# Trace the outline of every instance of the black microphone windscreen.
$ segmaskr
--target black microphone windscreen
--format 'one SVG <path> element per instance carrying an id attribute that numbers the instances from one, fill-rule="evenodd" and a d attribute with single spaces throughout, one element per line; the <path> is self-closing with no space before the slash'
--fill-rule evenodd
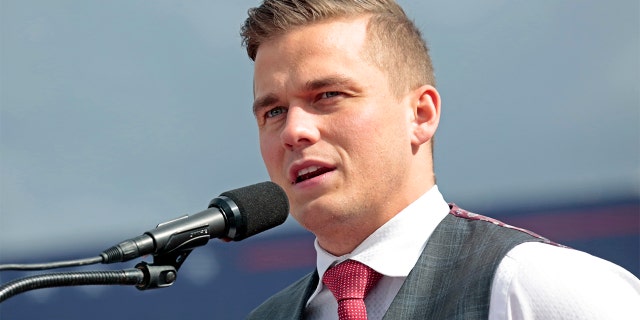
<path id="1" fill-rule="evenodd" d="M 268 181 L 224 192 L 219 196 L 226 196 L 235 202 L 242 216 L 243 223 L 239 227 L 236 235 L 232 240 L 239 241 L 246 238 L 284 223 L 289 213 L 289 205 L 287 196 L 283 189 L 273 182 Z"/>

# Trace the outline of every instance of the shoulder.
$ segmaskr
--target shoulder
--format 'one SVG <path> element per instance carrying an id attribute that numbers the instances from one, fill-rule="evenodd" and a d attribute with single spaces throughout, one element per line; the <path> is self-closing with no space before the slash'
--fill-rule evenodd
<path id="1" fill-rule="evenodd" d="M 285 288 L 268 299 L 250 313 L 247 319 L 274 319 L 297 318 L 292 316 L 296 311 L 301 312 L 304 307 L 309 296 L 309 292 L 314 289 L 318 279 L 317 272 L 312 272 Z"/>
<path id="2" fill-rule="evenodd" d="M 610 319 L 625 319 L 640 314 L 640 280 L 623 268 L 610 262 L 577 250 L 534 242 L 527 242 L 519 245 L 510 250 L 499 265 L 494 278 L 492 287 L 490 311 L 491 318 L 508 319 L 538 318 L 553 319 L 569 318 Z"/>

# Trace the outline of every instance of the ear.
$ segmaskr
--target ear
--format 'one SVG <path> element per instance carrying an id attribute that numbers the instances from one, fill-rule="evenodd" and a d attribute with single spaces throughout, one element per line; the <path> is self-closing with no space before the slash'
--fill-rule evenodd
<path id="1" fill-rule="evenodd" d="M 416 147 L 430 141 L 434 135 L 438 126 L 440 117 L 440 96 L 437 90 L 432 85 L 423 85 L 413 91 L 412 98 L 412 112 L 411 141 L 415 148 Z"/>

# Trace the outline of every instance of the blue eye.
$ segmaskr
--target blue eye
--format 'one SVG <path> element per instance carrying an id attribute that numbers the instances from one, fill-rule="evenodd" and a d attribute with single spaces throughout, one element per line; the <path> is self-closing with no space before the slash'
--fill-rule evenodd
<path id="1" fill-rule="evenodd" d="M 326 92 L 322 93 L 320 97 L 321 99 L 325 99 L 333 97 L 340 95 L 340 92 L 336 91 L 329 91 L 331 92 Z"/>
<path id="2" fill-rule="evenodd" d="M 269 110 L 265 113 L 265 117 L 268 118 L 272 118 L 280 115 L 285 113 L 286 112 L 285 108 L 281 107 L 276 107 L 274 108 Z"/>

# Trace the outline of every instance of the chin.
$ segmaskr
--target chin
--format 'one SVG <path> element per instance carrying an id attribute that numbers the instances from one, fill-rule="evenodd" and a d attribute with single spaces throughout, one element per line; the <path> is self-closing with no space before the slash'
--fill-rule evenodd
<path id="1" fill-rule="evenodd" d="M 314 205 L 313 208 L 307 204 L 303 206 L 293 206 L 290 211 L 291 216 L 302 226 L 306 229 L 313 232 L 313 231 L 326 226 L 331 223 L 334 218 L 330 213 L 330 209 L 326 208 L 322 208 L 321 206 Z"/>

